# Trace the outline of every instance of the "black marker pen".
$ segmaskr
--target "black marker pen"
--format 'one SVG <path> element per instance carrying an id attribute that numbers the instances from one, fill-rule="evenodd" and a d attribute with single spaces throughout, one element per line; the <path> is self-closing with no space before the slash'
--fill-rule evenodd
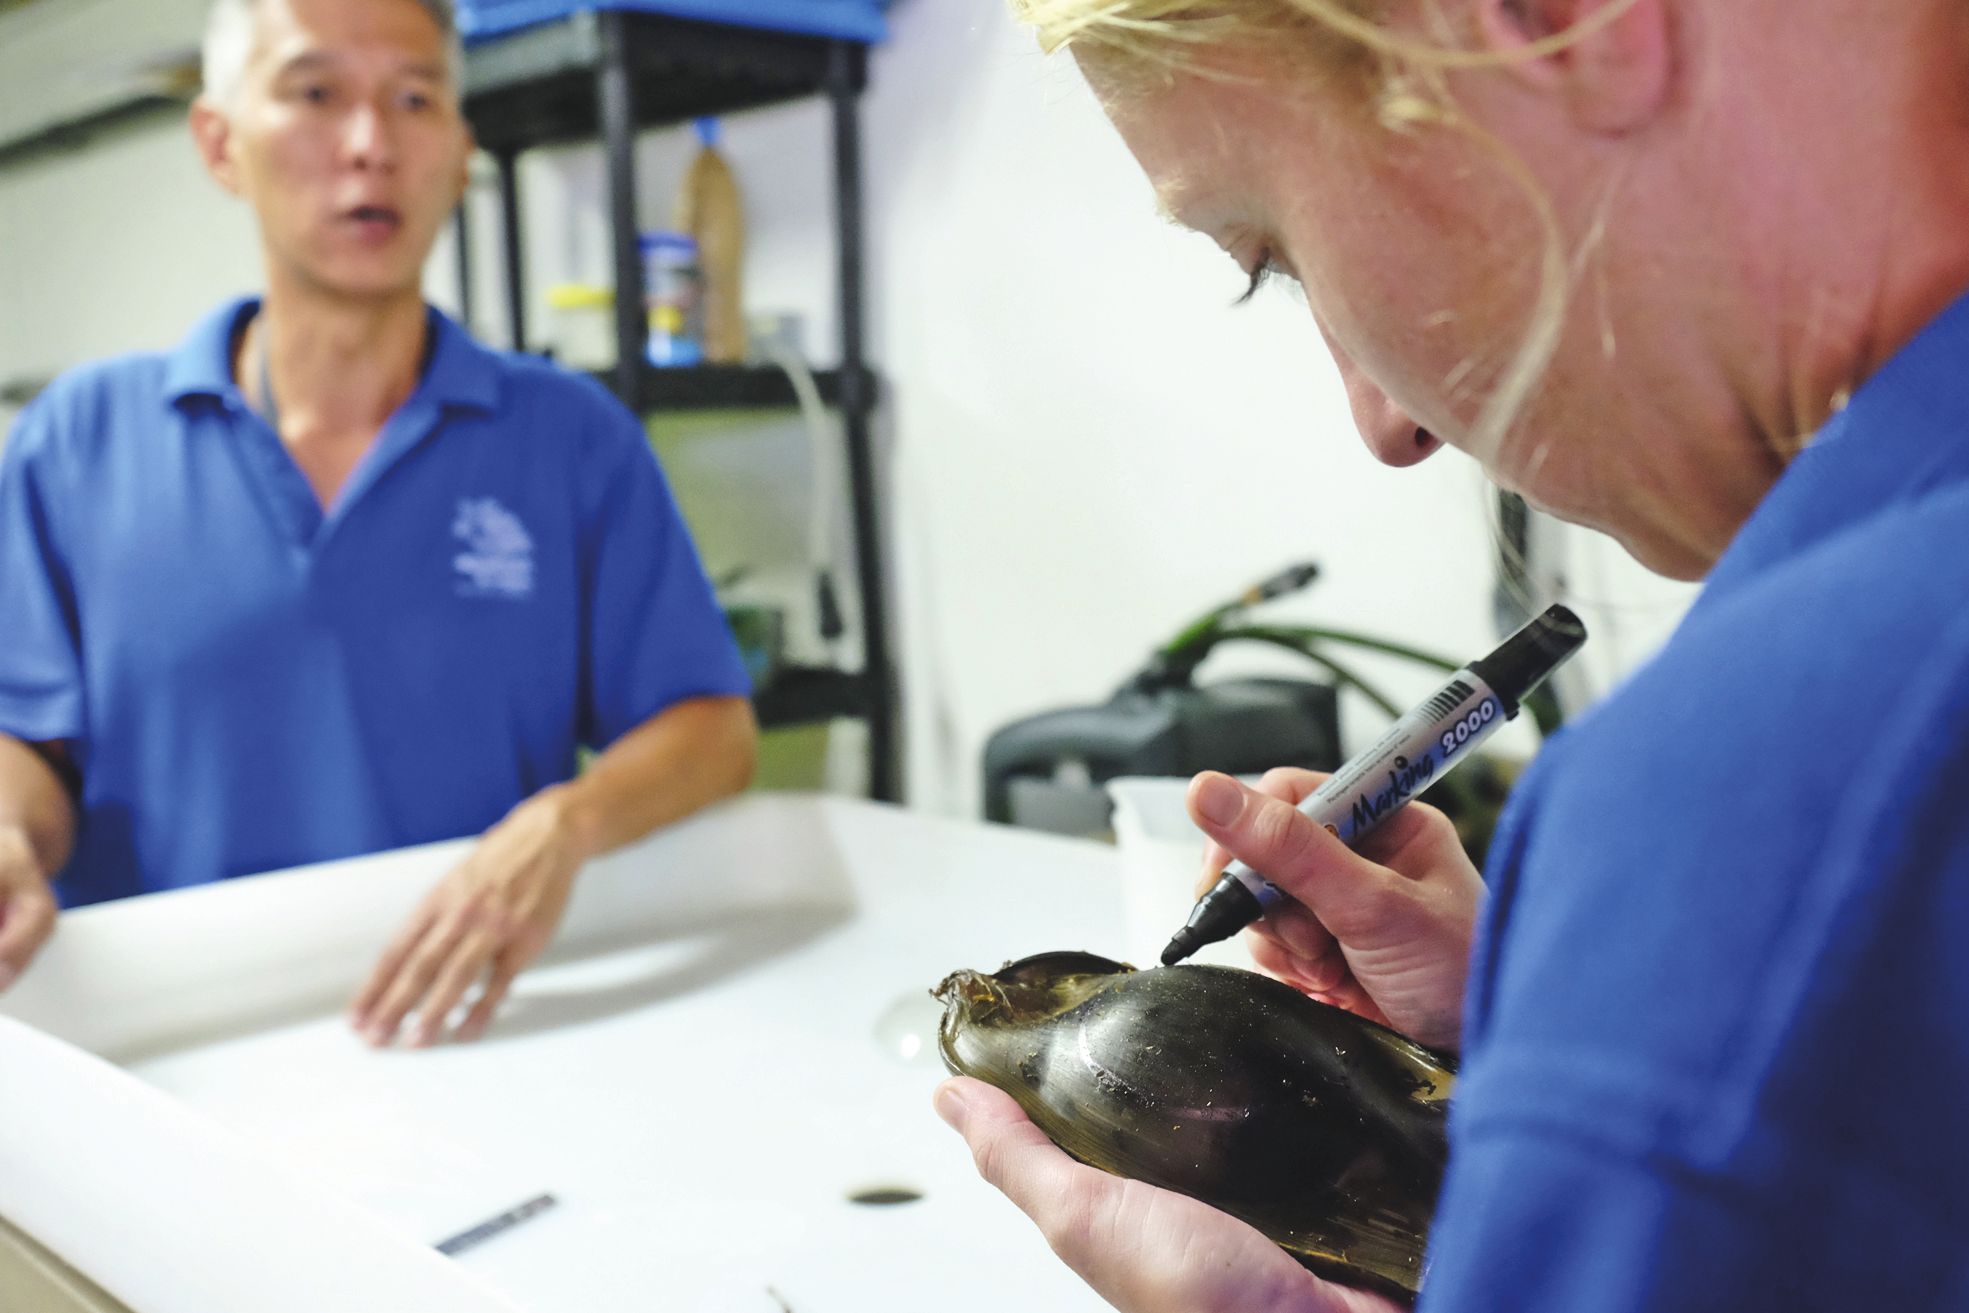
<path id="1" fill-rule="evenodd" d="M 1401 719 L 1371 748 L 1347 762 L 1297 808 L 1350 846 L 1462 759 L 1496 728 L 1517 715 L 1521 700 L 1584 644 L 1584 624 L 1565 606 L 1553 606 L 1505 641 L 1497 650 L 1457 671 L 1439 691 Z M 1285 900 L 1286 895 L 1242 862 L 1233 862 L 1195 906 L 1189 919 L 1160 955 L 1164 966 L 1182 961 L 1202 946 L 1228 938 Z"/>

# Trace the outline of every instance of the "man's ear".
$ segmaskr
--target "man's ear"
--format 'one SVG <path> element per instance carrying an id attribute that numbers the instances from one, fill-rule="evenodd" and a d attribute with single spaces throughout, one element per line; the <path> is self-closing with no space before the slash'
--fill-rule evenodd
<path id="1" fill-rule="evenodd" d="M 1669 0 L 1476 0 L 1480 41 L 1505 58 L 1502 69 L 1536 87 L 1561 96 L 1575 122 L 1590 131 L 1613 135 L 1634 131 L 1650 122 L 1666 104 L 1676 59 Z"/>
<path id="2" fill-rule="evenodd" d="M 231 156 L 231 123 L 225 111 L 207 97 L 201 96 L 191 104 L 189 122 L 195 147 L 209 174 L 230 193 L 238 196 L 240 189 L 237 168 Z"/>
<path id="3" fill-rule="evenodd" d="M 462 203 L 470 185 L 470 168 L 472 159 L 477 149 L 476 137 L 468 123 L 464 128 L 464 141 L 456 183 L 453 206 Z"/>

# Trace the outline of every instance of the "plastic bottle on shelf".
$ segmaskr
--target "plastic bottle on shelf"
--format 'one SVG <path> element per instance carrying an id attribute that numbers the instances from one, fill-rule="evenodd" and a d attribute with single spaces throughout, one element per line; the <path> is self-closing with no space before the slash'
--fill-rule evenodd
<path id="1" fill-rule="evenodd" d="M 743 218 L 738 186 L 727 162 L 717 148 L 717 119 L 700 117 L 695 124 L 701 146 L 689 168 L 676 203 L 673 227 L 696 239 L 703 294 L 702 343 L 704 360 L 714 363 L 738 363 L 747 357 L 747 338 L 742 296 Z"/>
<path id="2" fill-rule="evenodd" d="M 696 240 L 685 233 L 661 231 L 643 234 L 639 242 L 644 265 L 645 292 L 649 319 L 647 358 L 651 364 L 663 367 L 694 366 L 704 360 L 702 274 Z"/>
<path id="3" fill-rule="evenodd" d="M 550 286 L 545 295 L 552 315 L 549 340 L 554 359 L 567 368 L 591 371 L 606 370 L 614 364 L 616 351 L 612 316 L 613 294 L 609 288 L 590 284 L 564 283 Z"/>

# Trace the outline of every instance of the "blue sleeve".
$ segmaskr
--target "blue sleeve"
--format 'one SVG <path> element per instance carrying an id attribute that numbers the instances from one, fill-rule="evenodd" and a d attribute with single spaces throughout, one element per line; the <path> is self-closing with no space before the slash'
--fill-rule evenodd
<path id="1" fill-rule="evenodd" d="M 1507 868 L 1476 963 L 1476 1025 L 1451 1116 L 1451 1161 L 1433 1227 L 1421 1313 L 1833 1313 L 1969 1309 L 1969 1135 L 1962 1114 L 1969 1077 L 1969 755 L 1969 619 L 1941 611 L 1943 633 L 1880 669 L 1891 695 L 1860 724 L 1834 722 L 1809 684 L 1781 679 L 1770 699 L 1802 711 L 1789 738 L 1765 729 L 1749 696 L 1734 699 L 1745 742 L 1711 765 L 1766 764 L 1766 779 L 1743 769 L 1734 794 L 1702 811 L 1697 794 L 1725 792 L 1685 749 L 1693 795 L 1680 795 L 1651 757 L 1637 765 L 1653 793 L 1562 744 L 1535 817 L 1543 839 L 1506 843 Z M 1630 746 L 1642 733 L 1624 719 L 1598 728 Z M 1871 659 L 1882 625 L 1864 626 Z M 1649 823 L 1661 834 L 1659 849 L 1645 847 Z"/>
<path id="2" fill-rule="evenodd" d="M 741 658 L 671 491 L 639 426 L 624 411 L 601 459 L 590 462 L 585 514 L 586 628 L 582 741 L 599 749 L 678 701 L 704 696 L 750 696 L 751 688 Z"/>
<path id="3" fill-rule="evenodd" d="M 1526 1126 L 1466 1139 L 1460 1146 L 1438 1210 L 1420 1313 L 1789 1313 L 1895 1307 L 1885 1296 L 1895 1274 L 1872 1268 L 1877 1255 L 1856 1235 L 1829 1269 L 1823 1255 L 1799 1251 L 1799 1237 L 1781 1219 L 1754 1212 L 1756 1201 L 1662 1161 L 1652 1161 L 1599 1145 L 1566 1129 Z"/>
<path id="4" fill-rule="evenodd" d="M 0 457 L 0 636 L 0 732 L 29 742 L 80 738 L 85 724 L 77 617 L 64 559 L 58 546 L 45 493 L 51 422 L 46 398 L 22 414 Z"/>

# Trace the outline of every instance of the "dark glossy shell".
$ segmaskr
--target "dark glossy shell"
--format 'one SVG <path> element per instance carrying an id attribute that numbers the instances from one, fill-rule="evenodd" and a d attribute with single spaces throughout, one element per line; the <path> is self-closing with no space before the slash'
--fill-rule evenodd
<path id="1" fill-rule="evenodd" d="M 1185 965 L 1143 971 L 1087 953 L 1049 953 L 1013 962 L 995 974 L 955 971 L 933 991 L 946 1004 L 938 1041 L 948 1067 L 1006 1090 L 1057 1144 L 1083 1162 L 1198 1198 L 1248 1222 L 1320 1275 L 1412 1298 L 1419 1286 L 1426 1235 L 1446 1156 L 1445 1120 L 1455 1075 L 1452 1061 L 1346 1011 L 1322 1004 L 1269 977 L 1225 967 Z"/>

